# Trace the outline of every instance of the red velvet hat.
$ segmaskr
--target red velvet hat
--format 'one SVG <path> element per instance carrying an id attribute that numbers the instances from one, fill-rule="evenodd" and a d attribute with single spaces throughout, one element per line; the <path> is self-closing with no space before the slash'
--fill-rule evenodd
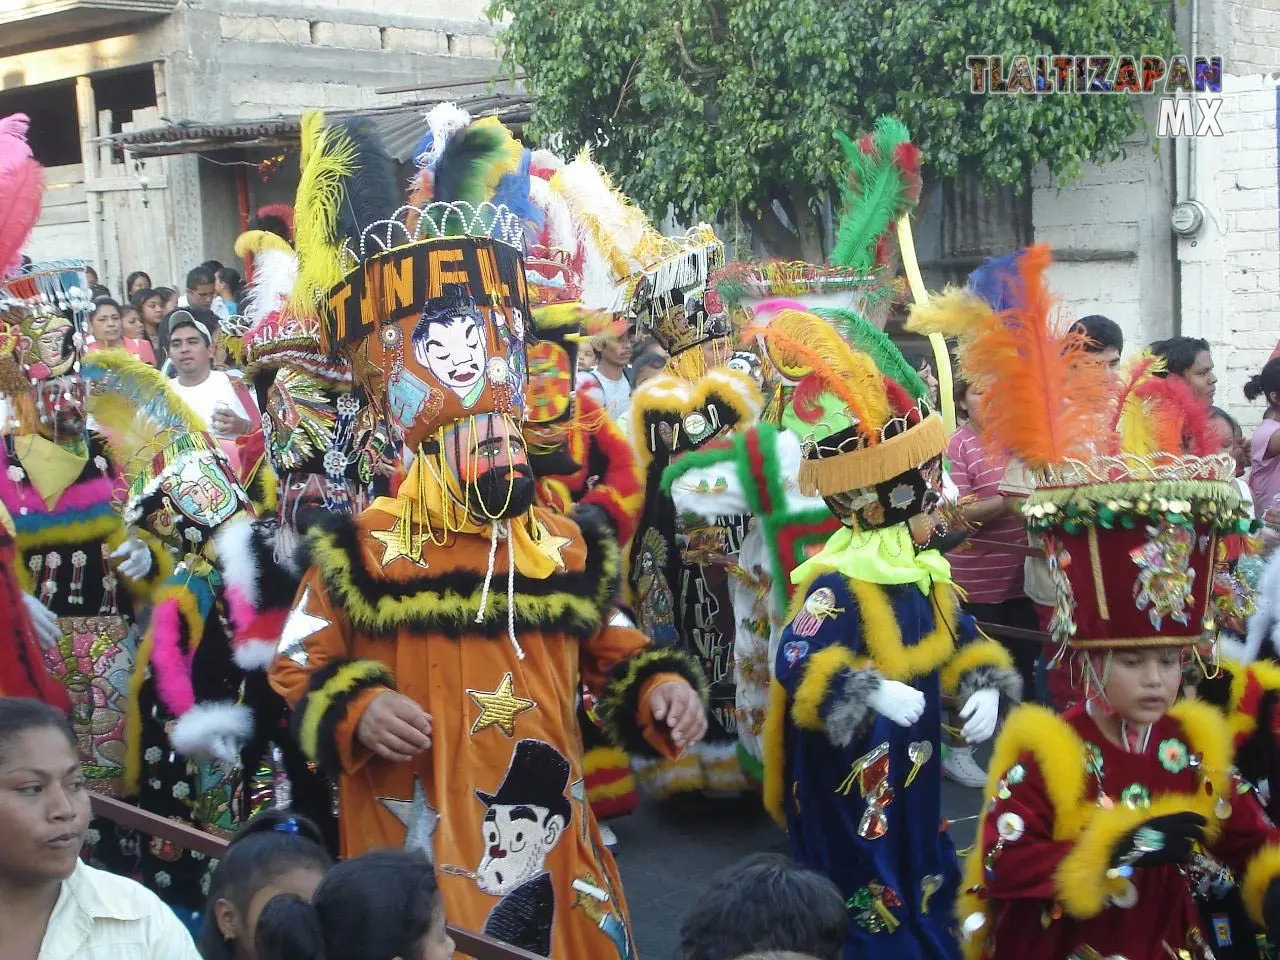
<path id="1" fill-rule="evenodd" d="M 1050 630 L 1055 641 L 1080 649 L 1194 645 L 1217 629 L 1212 587 L 1220 537 L 1249 530 L 1250 523 L 1233 480 L 1235 465 L 1229 454 L 1200 457 L 1159 454 L 1139 456 L 1122 454 L 1085 461 L 1067 461 L 1048 469 L 1023 510 L 1029 529 L 1043 535 L 1057 597 Z"/>

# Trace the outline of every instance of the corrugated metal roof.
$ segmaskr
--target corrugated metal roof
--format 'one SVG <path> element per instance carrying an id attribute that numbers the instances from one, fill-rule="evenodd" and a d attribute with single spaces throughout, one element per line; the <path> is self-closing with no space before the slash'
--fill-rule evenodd
<path id="1" fill-rule="evenodd" d="M 98 138 L 98 142 L 125 148 L 136 156 L 147 157 L 240 149 L 261 149 L 297 145 L 300 137 L 301 117 L 284 115 L 272 118 L 214 124 L 180 121 L 163 126 Z M 518 135 L 531 114 L 531 97 L 522 91 L 460 98 L 435 98 L 370 109 L 327 112 L 330 118 L 368 117 L 374 121 L 391 156 L 403 163 L 412 159 L 412 152 L 425 131 L 425 114 L 436 104 L 453 101 L 476 117 L 496 116 Z"/>

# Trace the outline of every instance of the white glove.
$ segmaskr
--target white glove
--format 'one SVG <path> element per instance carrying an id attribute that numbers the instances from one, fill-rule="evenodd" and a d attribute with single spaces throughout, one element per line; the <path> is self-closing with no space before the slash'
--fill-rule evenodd
<path id="1" fill-rule="evenodd" d="M 109 555 L 111 559 L 122 559 L 117 568 L 122 575 L 134 580 L 144 577 L 150 572 L 153 562 L 150 550 L 144 542 L 135 536 L 126 540 Z"/>
<path id="2" fill-rule="evenodd" d="M 907 727 L 919 720 L 924 711 L 925 701 L 923 693 L 906 684 L 886 679 L 882 680 L 876 692 L 869 697 L 867 702 L 875 711 L 902 727 Z"/>
<path id="3" fill-rule="evenodd" d="M 976 744 L 988 740 L 995 731 L 999 714 L 1000 693 L 994 689 L 982 689 L 971 695 L 960 712 L 959 717 L 966 722 L 961 732 L 967 743 Z"/>
<path id="4" fill-rule="evenodd" d="M 36 597 L 23 593 L 23 601 L 31 621 L 38 642 L 46 649 L 51 649 L 56 646 L 62 636 L 62 632 L 59 626 L 56 615 L 46 607 Z"/>

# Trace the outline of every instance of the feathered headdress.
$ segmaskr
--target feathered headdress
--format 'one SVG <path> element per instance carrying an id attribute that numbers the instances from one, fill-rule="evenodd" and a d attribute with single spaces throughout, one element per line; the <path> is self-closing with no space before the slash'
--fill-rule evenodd
<path id="1" fill-rule="evenodd" d="M 959 338 L 960 367 L 969 381 L 980 385 L 995 399 L 984 406 L 984 432 L 1000 447 L 1034 468 L 1073 459 L 1088 459 L 1105 424 L 1110 390 L 1108 370 L 1087 355 L 1085 335 L 1064 330 L 1054 315 L 1054 302 L 1045 277 L 1052 258 L 1047 244 L 1028 248 L 1014 263 L 1013 270 L 1002 282 L 1009 308 L 998 312 L 970 291 L 947 290 L 943 295 L 913 307 L 906 329 L 923 334 L 938 333 Z"/>
<path id="2" fill-rule="evenodd" d="M 843 204 L 836 231 L 836 242 L 830 258 L 832 265 L 851 268 L 868 276 L 889 262 L 891 229 L 898 220 L 912 210 L 919 201 L 921 186 L 919 149 L 910 142 L 910 133 L 902 122 L 891 116 L 881 116 L 875 123 L 874 132 L 863 134 L 856 143 L 837 130 L 836 137 L 844 152 L 849 168 L 846 182 L 842 186 Z"/>
<path id="3" fill-rule="evenodd" d="M 344 279 L 342 241 L 338 226 L 345 182 L 357 168 L 357 147 L 342 127 L 327 127 L 323 113 L 314 111 L 303 115 L 301 130 L 302 150 L 301 171 L 295 206 L 295 244 L 298 255 L 298 277 L 292 298 L 295 312 L 305 316 L 312 313 L 328 291 Z"/>
<path id="4" fill-rule="evenodd" d="M 0 119 L 0 280 L 21 264 L 22 251 L 40 214 L 44 190 L 44 174 L 42 166 L 33 157 L 26 137 L 30 119 L 24 114 L 18 113 Z"/>

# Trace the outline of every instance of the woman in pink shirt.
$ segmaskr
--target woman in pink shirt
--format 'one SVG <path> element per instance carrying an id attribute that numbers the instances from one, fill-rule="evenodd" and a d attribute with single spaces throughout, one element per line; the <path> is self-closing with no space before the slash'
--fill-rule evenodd
<path id="1" fill-rule="evenodd" d="M 984 445 L 981 389 L 957 379 L 955 390 L 957 410 L 968 418 L 951 437 L 947 453 L 950 475 L 959 492 L 963 518 L 976 529 L 969 541 L 948 553 L 955 583 L 965 591 L 964 609 L 980 621 L 1033 630 L 1040 628 L 1035 605 L 1024 593 L 1024 567 L 1026 532 L 1017 508 L 1019 499 L 1000 495 L 1000 488 L 1011 458 Z M 942 769 L 952 779 L 969 786 L 983 786 L 981 781 L 974 783 L 981 770 L 963 747 L 951 747 Z M 1024 697 L 1031 699 L 1035 690 L 1035 664 L 1039 651 L 1035 643 L 1006 643 L 1024 680 Z M 971 542 L 977 540 L 1010 544 L 1010 551 Z"/>
<path id="2" fill-rule="evenodd" d="M 100 298 L 95 304 L 90 317 L 90 324 L 94 341 L 87 345 L 87 351 L 95 351 L 105 349 L 124 349 L 138 358 L 154 366 L 155 360 L 150 343 L 144 340 L 136 340 L 124 336 L 121 308 L 117 301 L 107 298 Z"/>
<path id="3" fill-rule="evenodd" d="M 1280 493 L 1280 356 L 1270 360 L 1258 375 L 1253 376 L 1244 387 L 1245 397 L 1252 402 L 1262 396 L 1267 402 L 1268 408 L 1263 420 L 1252 436 L 1250 447 L 1251 470 L 1249 484 L 1254 500 L 1256 515 L 1267 521 L 1269 526 L 1277 526 L 1275 519 L 1280 506 L 1275 500 Z M 1270 519 L 1267 512 L 1272 512 Z"/>

